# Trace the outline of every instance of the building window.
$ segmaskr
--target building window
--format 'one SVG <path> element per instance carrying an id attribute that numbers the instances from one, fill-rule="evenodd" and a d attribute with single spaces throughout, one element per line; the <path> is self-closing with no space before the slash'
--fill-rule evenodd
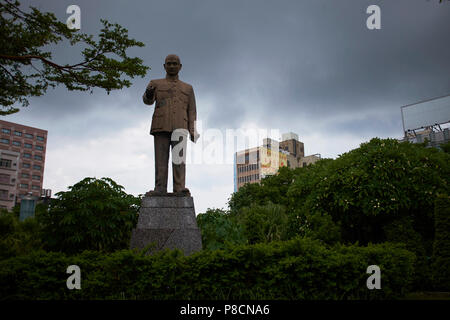
<path id="1" fill-rule="evenodd" d="M 42 160 L 42 156 L 40 155 L 36 155 L 35 154 L 34 159 L 38 160 Z"/>
<path id="2" fill-rule="evenodd" d="M 44 141 L 44 137 L 40 136 L 35 137 L 38 139 L 36 140 L 43 141 Z"/>
<path id="3" fill-rule="evenodd" d="M 21 183 L 20 186 L 20 188 L 27 189 L 28 189 L 28 184 Z"/>
<path id="4" fill-rule="evenodd" d="M 306 167 L 307 165 L 307 163 L 305 162 L 303 162 L 303 167 Z"/>
<path id="5" fill-rule="evenodd" d="M 37 175 L 32 175 L 32 179 L 36 180 L 40 180 L 41 176 Z"/>
<path id="6" fill-rule="evenodd" d="M 32 189 L 35 190 L 40 190 L 40 186 L 32 185 Z"/>
<path id="7" fill-rule="evenodd" d="M 43 150 L 43 146 L 37 145 L 35 145 L 35 149 L 38 150 L 42 151 Z"/>
<path id="8" fill-rule="evenodd" d="M 22 132 L 18 131 L 14 131 L 14 135 L 18 136 L 22 136 Z"/>
<path id="9" fill-rule="evenodd" d="M 33 165 L 33 169 L 37 170 L 41 170 L 41 166 L 39 165 Z"/>
<path id="10" fill-rule="evenodd" d="M 32 144 L 26 143 L 24 143 L 24 147 L 27 148 L 31 149 L 32 148 Z"/>
<path id="11" fill-rule="evenodd" d="M 6 134 L 10 134 L 11 132 L 11 130 L 6 128 L 2 128 L 2 133 Z"/>
<path id="12" fill-rule="evenodd" d="M 29 174 L 27 173 L 22 173 L 21 176 L 23 178 L 29 178 Z"/>
<path id="13" fill-rule="evenodd" d="M 19 147 L 21 146 L 21 142 L 17 141 L 13 141 L 12 144 L 16 146 L 20 146 Z"/>
<path id="14" fill-rule="evenodd" d="M 8 200 L 8 194 L 9 194 L 8 190 L 6 190 L 0 189 L 0 199 L 4 200 Z"/>
<path id="15" fill-rule="evenodd" d="M 11 168 L 12 160 L 6 159 L 0 159 L 0 167 L 2 167 Z"/>
<path id="16" fill-rule="evenodd" d="M 30 168 L 30 164 L 28 163 L 24 163 L 22 164 L 23 168 Z"/>
<path id="17" fill-rule="evenodd" d="M 31 154 L 29 153 L 24 153 L 23 156 L 25 158 L 31 158 Z"/>
<path id="18" fill-rule="evenodd" d="M 34 137 L 34 135 L 33 134 L 25 133 L 25 137 L 28 138 L 33 139 Z"/>
<path id="19" fill-rule="evenodd" d="M 10 143 L 10 140 L 9 139 L 1 138 L 0 141 L 1 143 L 8 144 Z"/>
<path id="20" fill-rule="evenodd" d="M 10 175 L 6 174 L 0 174 L 0 183 L 9 184 L 10 182 Z"/>

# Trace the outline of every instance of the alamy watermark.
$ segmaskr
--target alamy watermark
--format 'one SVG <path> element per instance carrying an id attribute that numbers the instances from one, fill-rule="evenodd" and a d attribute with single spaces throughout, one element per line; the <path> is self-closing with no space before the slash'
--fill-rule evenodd
<path id="1" fill-rule="evenodd" d="M 265 148 L 259 148 L 259 160 L 263 164 L 277 166 L 279 159 L 279 155 L 280 149 L 278 140 L 281 136 L 279 129 L 246 128 L 230 129 L 225 129 L 211 128 L 203 129 L 202 121 L 196 121 L 197 133 L 200 134 L 196 142 L 187 147 L 189 134 L 188 130 L 184 129 L 177 129 L 172 132 L 171 140 L 180 142 L 173 147 L 172 154 L 172 162 L 177 165 L 182 163 L 191 164 L 256 164 L 258 160 L 256 156 L 256 152 L 250 152 L 249 157 L 241 156 L 234 156 L 241 151 L 262 146 L 265 139 L 270 139 L 270 145 L 265 145 Z"/>
<path id="2" fill-rule="evenodd" d="M 66 23 L 67 27 L 70 29 L 80 30 L 81 28 L 81 10 L 79 6 L 77 5 L 69 5 L 66 10 L 66 13 L 71 15 L 67 18 Z"/>
<path id="3" fill-rule="evenodd" d="M 377 289 L 381 289 L 381 271 L 378 265 L 369 265 L 367 269 L 367 273 L 372 275 L 367 279 L 366 285 L 369 290 Z"/>
<path id="4" fill-rule="evenodd" d="M 66 273 L 71 274 L 68 278 L 66 282 L 66 285 L 69 290 L 77 289 L 81 289 L 81 271 L 79 266 L 77 265 L 71 265 L 67 267 Z"/>

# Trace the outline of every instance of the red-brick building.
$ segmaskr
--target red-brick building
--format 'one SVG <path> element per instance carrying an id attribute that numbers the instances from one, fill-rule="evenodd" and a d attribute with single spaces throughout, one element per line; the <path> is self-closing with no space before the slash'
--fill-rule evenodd
<path id="1" fill-rule="evenodd" d="M 42 191 L 47 137 L 48 131 L 15 123 L 0 120 L 0 208 L 4 208 L 11 209 L 25 195 L 30 192 L 35 196 L 40 197 Z"/>

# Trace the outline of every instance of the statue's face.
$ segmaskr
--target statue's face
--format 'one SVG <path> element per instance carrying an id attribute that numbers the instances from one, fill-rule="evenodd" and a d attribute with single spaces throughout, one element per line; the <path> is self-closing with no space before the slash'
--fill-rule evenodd
<path id="1" fill-rule="evenodd" d="M 165 61 L 164 67 L 168 75 L 172 76 L 176 76 L 179 72 L 182 66 L 178 60 L 178 59 L 170 57 Z"/>

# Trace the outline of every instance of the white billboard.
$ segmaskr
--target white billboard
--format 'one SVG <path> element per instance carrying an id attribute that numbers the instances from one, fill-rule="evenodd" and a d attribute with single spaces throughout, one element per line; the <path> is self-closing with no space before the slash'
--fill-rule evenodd
<path id="1" fill-rule="evenodd" d="M 450 95 L 445 96 L 401 107 L 403 126 L 404 132 L 444 123 L 450 122 Z"/>

